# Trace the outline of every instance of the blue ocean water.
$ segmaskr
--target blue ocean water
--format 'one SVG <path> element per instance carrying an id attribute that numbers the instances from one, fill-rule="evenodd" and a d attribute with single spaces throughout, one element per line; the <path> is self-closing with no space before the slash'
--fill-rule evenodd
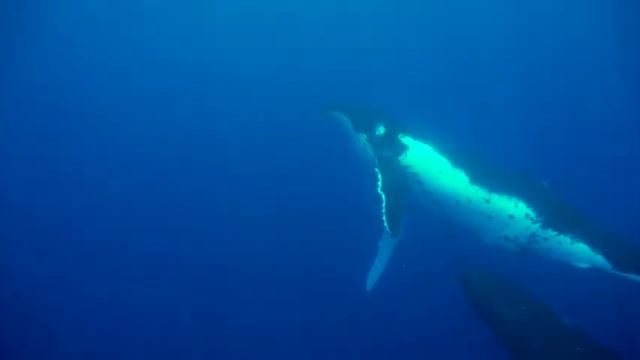
<path id="1" fill-rule="evenodd" d="M 4 359 L 361 359 L 508 359 L 507 354 L 465 300 L 457 281 L 458 272 L 471 265 L 484 265 L 506 274 L 552 305 L 564 318 L 630 360 L 640 358 L 640 285 L 622 278 L 484 246 L 459 229 L 446 227 L 427 217 L 409 218 L 408 230 L 378 286 L 368 295 L 363 289 L 381 227 L 375 177 L 353 153 L 345 135 L 320 112 L 326 104 L 340 100 L 371 104 L 416 127 L 429 131 L 496 164 L 526 172 L 549 184 L 568 202 L 611 230 L 640 243 L 640 79 L 639 4 L 619 0 L 468 1 L 363 0 L 329 1 L 250 0 L 228 1 L 71 0 L 56 2 L 4 0 L 0 6 L 0 358 Z"/>

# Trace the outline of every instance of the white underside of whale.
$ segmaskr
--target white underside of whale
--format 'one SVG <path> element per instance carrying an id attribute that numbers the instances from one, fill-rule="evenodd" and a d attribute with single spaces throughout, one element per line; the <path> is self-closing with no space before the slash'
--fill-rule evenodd
<path id="1" fill-rule="evenodd" d="M 472 229 L 486 242 L 515 250 L 531 251 L 552 258 L 566 262 L 578 267 L 592 267 L 612 271 L 612 265 L 603 257 L 578 238 L 557 232 L 552 229 L 541 226 L 541 220 L 532 208 L 522 200 L 515 197 L 490 191 L 473 183 L 463 170 L 458 168 L 431 146 L 405 135 L 400 135 L 399 139 L 408 148 L 399 158 L 400 163 L 411 173 L 415 175 L 415 185 L 423 200 L 431 203 L 457 222 Z"/>

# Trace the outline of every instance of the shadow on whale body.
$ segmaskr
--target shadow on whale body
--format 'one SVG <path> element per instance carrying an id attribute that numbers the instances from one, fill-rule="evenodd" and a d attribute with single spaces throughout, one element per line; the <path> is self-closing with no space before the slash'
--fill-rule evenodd
<path id="1" fill-rule="evenodd" d="M 615 352 L 589 338 L 585 332 L 568 324 L 549 306 L 524 289 L 496 274 L 483 269 L 475 269 L 464 272 L 459 278 L 463 291 L 472 308 L 489 328 L 502 345 L 507 349 L 513 360 L 539 360 L 543 359 L 572 360 L 612 360 L 621 358 Z"/>
<path id="2" fill-rule="evenodd" d="M 452 219 L 454 223 L 472 230 L 478 239 L 490 244 L 516 251 L 534 253 L 582 268 L 596 268 L 640 281 L 640 247 L 633 242 L 610 233 L 565 204 L 542 183 L 523 176 L 496 168 L 457 150 L 449 144 L 445 145 L 414 133 L 409 123 L 399 124 L 383 112 L 360 106 L 339 104 L 324 109 L 324 114 L 344 127 L 372 161 L 377 179 L 377 190 L 381 205 L 381 221 L 384 226 L 383 233 L 379 240 L 377 254 L 367 278 L 366 289 L 371 290 L 382 275 L 401 236 L 407 203 L 415 201 Z"/>

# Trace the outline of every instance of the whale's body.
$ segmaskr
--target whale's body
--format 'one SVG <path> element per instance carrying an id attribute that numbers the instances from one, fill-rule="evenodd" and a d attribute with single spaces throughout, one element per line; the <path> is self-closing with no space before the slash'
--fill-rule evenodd
<path id="1" fill-rule="evenodd" d="M 640 281 L 640 252 L 633 245 L 603 233 L 575 216 L 568 216 L 564 207 L 560 212 L 555 204 L 550 205 L 531 195 L 519 196 L 513 187 L 497 185 L 477 180 L 433 145 L 390 127 L 379 117 L 368 123 L 346 112 L 332 111 L 331 116 L 349 124 L 359 140 L 375 159 L 378 190 L 382 205 L 382 220 L 384 232 L 378 246 L 377 256 L 367 278 L 367 290 L 372 289 L 391 257 L 399 238 L 406 199 L 410 197 L 451 218 L 454 222 L 475 232 L 476 236 L 488 243 L 513 250 L 520 250 L 535 253 L 583 268 L 595 268 L 622 275 Z"/>

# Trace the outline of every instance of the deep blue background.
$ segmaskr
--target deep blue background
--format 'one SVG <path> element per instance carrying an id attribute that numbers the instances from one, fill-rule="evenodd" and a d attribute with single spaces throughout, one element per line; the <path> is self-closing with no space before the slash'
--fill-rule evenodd
<path id="1" fill-rule="evenodd" d="M 476 152 L 497 164 L 535 174 L 570 202 L 615 232 L 640 240 L 640 78 L 639 5 L 632 1 L 612 0 L 470 1 L 346 0 L 133 1 L 79 0 L 48 2 L 5 0 L 0 5 L 0 351 L 3 359 L 241 359 L 268 358 L 293 359 L 411 359 L 448 358 L 503 359 L 506 355 L 468 306 L 456 282 L 457 272 L 478 263 L 505 272 L 553 305 L 567 319 L 631 359 L 640 358 L 640 285 L 611 275 L 485 247 L 470 236 L 426 216 L 411 216 L 405 238 L 375 291 L 367 296 L 362 289 L 380 228 L 374 175 L 354 154 L 343 132 L 321 116 L 321 107 L 335 100 L 354 100 L 383 107 L 402 120 Z"/>

